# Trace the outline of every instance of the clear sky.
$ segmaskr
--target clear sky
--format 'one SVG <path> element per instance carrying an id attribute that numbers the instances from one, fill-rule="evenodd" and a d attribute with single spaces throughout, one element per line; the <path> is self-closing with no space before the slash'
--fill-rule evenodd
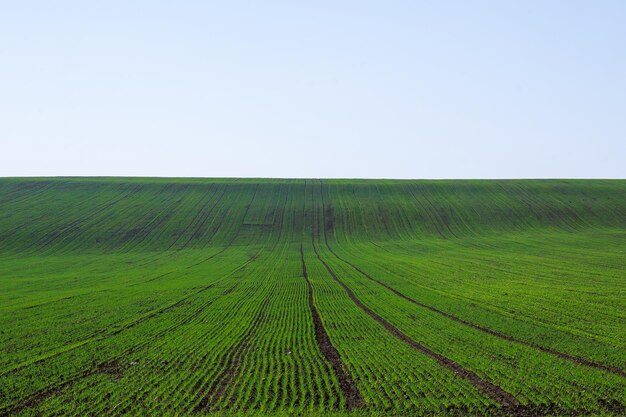
<path id="1" fill-rule="evenodd" d="M 626 178 L 626 1 L 527 0 L 521 1 L 271 1 L 18 1 L 0 3 L 0 176 L 81 175 L 429 178 L 537 178 L 545 177 Z"/>

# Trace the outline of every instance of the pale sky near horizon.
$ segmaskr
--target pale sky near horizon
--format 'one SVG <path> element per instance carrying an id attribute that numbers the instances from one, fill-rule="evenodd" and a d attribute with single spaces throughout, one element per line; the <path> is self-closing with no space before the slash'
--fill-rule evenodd
<path id="1" fill-rule="evenodd" d="M 626 2 L 622 1 L 282 1 L 22 1 L 0 3 L 0 176 L 110 175 L 115 176 L 442 178 L 626 178 Z"/>

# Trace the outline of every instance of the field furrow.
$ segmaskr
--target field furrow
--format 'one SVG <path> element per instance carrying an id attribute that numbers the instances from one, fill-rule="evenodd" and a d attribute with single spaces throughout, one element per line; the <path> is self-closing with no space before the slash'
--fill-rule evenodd
<path id="1" fill-rule="evenodd" d="M 0 178 L 0 416 L 263 416 L 501 416 L 620 416 L 626 414 L 626 182 L 610 180 L 411 181 L 403 180 L 69 178 L 35 179 Z"/>

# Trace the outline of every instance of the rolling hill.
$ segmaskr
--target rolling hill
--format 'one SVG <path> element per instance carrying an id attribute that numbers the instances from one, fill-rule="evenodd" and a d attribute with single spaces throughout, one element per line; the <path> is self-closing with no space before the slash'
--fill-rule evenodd
<path id="1" fill-rule="evenodd" d="M 346 415 L 626 415 L 626 180 L 346 180 L 106 178 L 0 178 L 0 415 L 40 416 L 57 415 Z"/>

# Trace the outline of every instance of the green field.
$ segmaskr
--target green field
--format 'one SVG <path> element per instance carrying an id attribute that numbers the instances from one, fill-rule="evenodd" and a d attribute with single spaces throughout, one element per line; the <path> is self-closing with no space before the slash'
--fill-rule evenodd
<path id="1" fill-rule="evenodd" d="M 0 179 L 0 415 L 55 416 L 320 415 L 500 415 L 504 416 L 569 415 L 626 415 L 626 180 L 534 180 L 466 181 L 187 179 L 116 178 Z"/>

